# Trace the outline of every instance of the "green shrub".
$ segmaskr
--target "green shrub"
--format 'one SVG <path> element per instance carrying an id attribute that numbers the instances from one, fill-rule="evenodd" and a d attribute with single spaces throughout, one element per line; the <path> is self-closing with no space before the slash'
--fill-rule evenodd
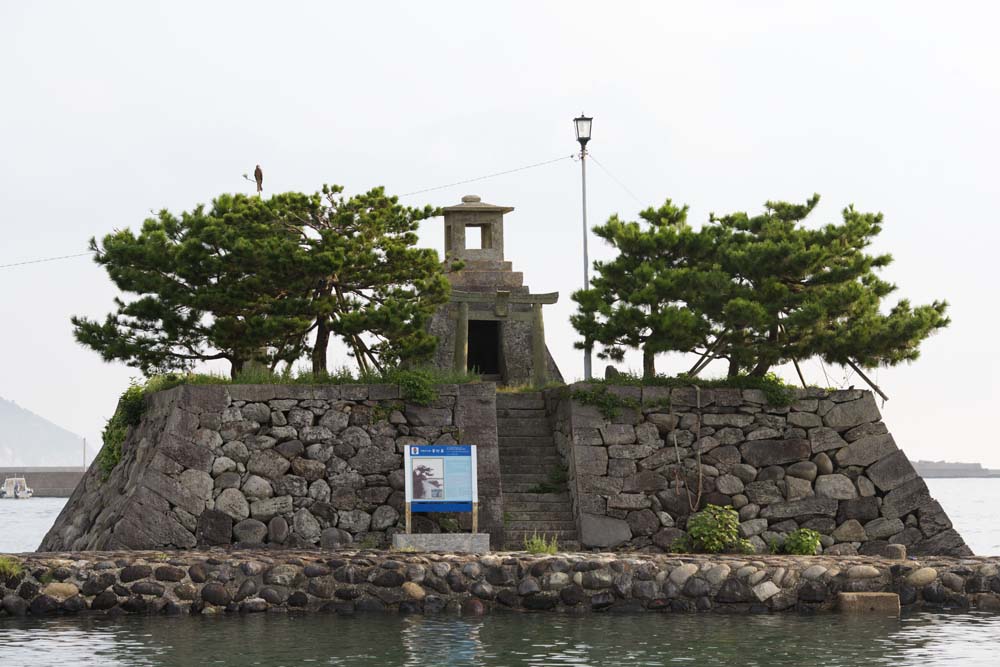
<path id="1" fill-rule="evenodd" d="M 638 401 L 632 398 L 620 396 L 611 392 L 604 386 L 586 390 L 580 389 L 573 391 L 571 395 L 572 399 L 582 404 L 596 407 L 605 419 L 612 420 L 621 415 L 623 408 L 639 409 L 640 405 Z"/>
<path id="2" fill-rule="evenodd" d="M 682 547 L 686 546 L 688 551 L 707 553 L 717 553 L 725 551 L 734 551 L 742 553 L 753 553 L 753 547 L 748 541 L 740 538 L 738 530 L 739 524 L 739 514 L 731 507 L 725 507 L 709 504 L 705 509 L 693 515 L 688 519 L 687 526 L 688 538 L 687 542 L 678 546 Z"/>
<path id="3" fill-rule="evenodd" d="M 534 554 L 544 554 L 553 555 L 558 552 L 558 541 L 554 535 L 549 541 L 544 534 L 540 536 L 535 532 L 531 537 L 525 537 L 524 543 L 525 551 Z"/>
<path id="4" fill-rule="evenodd" d="M 133 383 L 121 396 L 116 407 L 116 411 L 108 421 L 102 433 L 103 446 L 96 458 L 102 473 L 102 478 L 107 479 L 116 465 L 120 462 L 122 454 L 122 448 L 130 427 L 137 425 L 141 419 L 144 407 L 144 399 L 146 388 Z"/>
<path id="5" fill-rule="evenodd" d="M 780 548 L 783 553 L 794 555 L 815 555 L 821 544 L 820 540 L 821 536 L 817 531 L 805 528 L 800 528 L 789 533 Z"/>
<path id="6" fill-rule="evenodd" d="M 0 578 L 8 580 L 12 579 L 18 576 L 24 571 L 23 564 L 16 558 L 8 556 L 0 556 Z"/>

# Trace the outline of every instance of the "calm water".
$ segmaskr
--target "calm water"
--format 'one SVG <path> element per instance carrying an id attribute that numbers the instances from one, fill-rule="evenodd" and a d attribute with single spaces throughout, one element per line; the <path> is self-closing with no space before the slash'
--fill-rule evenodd
<path id="1" fill-rule="evenodd" d="M 823 665 L 827 667 L 866 665 L 917 666 L 996 666 L 995 646 L 1000 637 L 1000 616 L 919 614 L 897 619 L 848 619 L 831 614 L 812 617 L 791 616 L 597 615 L 578 617 L 505 613 L 480 619 L 371 616 L 348 619 L 331 616 L 289 616 L 273 614 L 244 617 L 124 618 L 115 622 L 67 618 L 36 622 L 0 619 L 0 665 L 93 665 L 112 666 L 259 665 L 269 667 L 296 665 L 421 666 L 616 665 L 661 665 L 665 664 L 775 666 Z"/>
<path id="2" fill-rule="evenodd" d="M 850 619 L 835 615 L 799 616 L 594 615 L 578 617 L 500 613 L 485 618 L 365 616 L 354 618 L 273 614 L 250 616 L 97 619 L 86 618 L 20 619 L 0 618 L 0 665 L 135 665 L 144 666 L 227 665 L 347 665 L 371 666 L 661 665 L 861 665 L 998 665 L 996 648 L 1000 643 L 1000 615 L 914 613 L 899 619 Z M 1000 504 L 1000 479 L 928 480 L 929 487 L 976 553 L 1000 555 L 1000 526 L 990 510 Z M 27 501 L 0 501 L 0 553 L 34 550 L 66 500 L 38 498 Z"/>
<path id="3" fill-rule="evenodd" d="M 66 503 L 67 498 L 32 498 L 26 500 L 0 499 L 0 553 L 17 553 L 34 551 L 39 545 L 47 532 Z"/>
<path id="4" fill-rule="evenodd" d="M 926 481 L 933 496 L 941 503 L 957 528 L 975 553 L 982 555 L 1000 555 L 1000 523 L 993 508 L 1000 507 L 1000 479 L 931 479 Z M 33 498 L 25 501 L 9 500 L 0 500 L 0 553 L 12 553 L 33 551 L 39 544 L 67 500 L 60 498 Z"/>

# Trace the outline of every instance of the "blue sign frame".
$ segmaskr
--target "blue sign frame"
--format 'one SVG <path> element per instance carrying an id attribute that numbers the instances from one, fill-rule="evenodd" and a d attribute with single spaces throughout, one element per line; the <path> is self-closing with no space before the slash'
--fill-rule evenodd
<path id="1" fill-rule="evenodd" d="M 478 501 L 477 466 L 476 445 L 407 445 L 404 454 L 404 464 L 406 501 L 411 512 L 473 512 Z"/>

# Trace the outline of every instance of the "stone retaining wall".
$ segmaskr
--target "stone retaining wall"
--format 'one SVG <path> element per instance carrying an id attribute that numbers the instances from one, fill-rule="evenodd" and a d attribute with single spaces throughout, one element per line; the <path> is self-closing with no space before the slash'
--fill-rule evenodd
<path id="1" fill-rule="evenodd" d="M 437 386 L 438 398 L 427 407 L 403 401 L 396 385 L 289 386 L 285 385 L 184 386 L 149 396 L 141 423 L 129 432 L 120 462 L 105 480 L 96 462 L 90 468 L 39 547 L 40 551 L 179 548 L 233 543 L 336 547 L 360 541 L 370 546 L 388 546 L 392 534 L 402 530 L 404 506 L 403 447 L 412 444 L 472 442 L 478 446 L 480 525 L 496 549 L 503 544 L 503 535 L 494 387 L 493 383 Z M 415 531 L 438 532 L 437 515 L 416 515 Z M 469 525 L 468 514 L 454 517 Z"/>
<path id="2" fill-rule="evenodd" d="M 800 526 L 821 532 L 824 552 L 833 555 L 882 555 L 887 544 L 904 544 L 911 554 L 958 556 L 972 554 L 882 421 L 874 396 L 866 390 L 797 390 L 790 406 L 770 405 L 760 390 L 641 387 L 606 387 L 620 404 L 640 407 L 621 407 L 619 416 L 606 418 L 597 407 L 572 399 L 574 392 L 603 388 L 580 383 L 545 392 L 557 446 L 567 462 L 581 544 L 585 547 L 670 550 L 676 539 L 684 537 L 688 516 L 709 503 L 737 508 L 740 516 L 740 534 L 761 554 Z"/>
<path id="3" fill-rule="evenodd" d="M 91 612 L 109 615 L 287 611 L 353 613 L 366 611 L 424 613 L 457 612 L 480 614 L 496 610 L 548 610 L 575 613 L 591 611 L 716 611 L 736 613 L 833 610 L 839 592 L 897 592 L 904 609 L 955 608 L 1000 612 L 1000 558 L 929 558 L 918 562 L 859 557 L 795 557 L 675 556 L 648 554 L 561 554 L 553 557 L 514 553 L 497 556 L 469 556 L 361 551 L 217 550 L 166 553 L 149 552 L 30 554 L 19 556 L 24 572 L 0 578 L 1 616 Z"/>

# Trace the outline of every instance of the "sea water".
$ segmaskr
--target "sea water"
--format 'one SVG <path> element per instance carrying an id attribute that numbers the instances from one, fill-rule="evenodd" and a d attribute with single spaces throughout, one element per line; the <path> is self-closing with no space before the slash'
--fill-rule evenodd
<path id="1" fill-rule="evenodd" d="M 404 616 L 368 614 L 350 618 L 327 615 L 225 615 L 217 617 L 124 617 L 112 620 L 96 617 L 0 618 L 0 665 L 132 665 L 166 667 L 193 665 L 256 665 L 267 667 L 294 665 L 424 666 L 615 665 L 794 665 L 991 666 L 1000 664 L 1000 616 L 974 613 L 911 613 L 899 618 L 852 618 L 828 613 L 807 617 L 790 614 L 747 616 L 664 614 L 590 614 L 582 616 L 506 612 L 479 618 Z M 928 484 L 974 552 L 984 555 L 1000 554 L 1000 525 L 991 509 L 1000 506 L 1000 479 L 930 479 Z M 66 499 L 0 500 L 0 553 L 31 551 L 38 545 L 64 504 Z"/>

